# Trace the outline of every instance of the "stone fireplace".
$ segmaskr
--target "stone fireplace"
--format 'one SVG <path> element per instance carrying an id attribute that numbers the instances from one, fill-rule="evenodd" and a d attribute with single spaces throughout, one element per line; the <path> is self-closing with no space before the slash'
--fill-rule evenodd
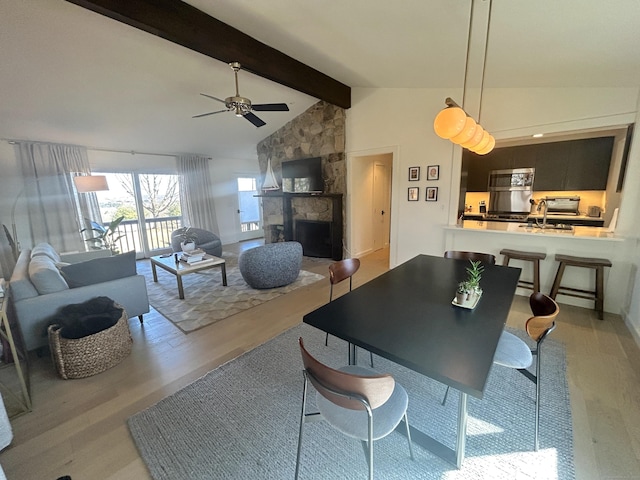
<path id="1" fill-rule="evenodd" d="M 324 194 L 283 194 L 281 190 L 273 192 L 265 192 L 262 197 L 265 243 L 295 239 L 297 221 L 318 222 L 329 222 L 333 240 L 333 259 L 337 256 L 335 252 L 337 243 L 342 258 L 342 246 L 344 242 L 344 203 L 341 199 L 346 192 L 346 170 L 344 149 L 345 127 L 345 110 L 322 101 L 311 107 L 305 112 L 259 143 L 257 147 L 261 172 L 264 176 L 267 164 L 267 159 L 271 157 L 271 165 L 278 182 L 282 184 L 282 162 L 292 160 L 315 157 L 320 157 L 324 184 Z"/>

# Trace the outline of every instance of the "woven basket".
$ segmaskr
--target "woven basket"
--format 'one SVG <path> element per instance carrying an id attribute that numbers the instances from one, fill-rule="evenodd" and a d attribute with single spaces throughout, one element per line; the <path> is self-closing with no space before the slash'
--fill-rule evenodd
<path id="1" fill-rule="evenodd" d="M 49 325 L 48 334 L 52 358 L 59 374 L 64 379 L 83 378 L 100 373 L 120 363 L 131 351 L 133 342 L 130 333 L 127 314 L 121 306 L 115 305 L 122 310 L 122 315 L 115 325 L 92 335 L 76 339 L 69 339 L 60 337 L 60 325 Z"/>

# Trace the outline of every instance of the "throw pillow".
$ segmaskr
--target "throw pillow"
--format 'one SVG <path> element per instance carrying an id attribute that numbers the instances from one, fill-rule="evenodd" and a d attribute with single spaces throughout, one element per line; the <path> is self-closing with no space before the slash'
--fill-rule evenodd
<path id="1" fill-rule="evenodd" d="M 44 255 L 48 257 L 55 262 L 60 262 L 60 256 L 50 244 L 46 243 L 40 243 L 33 248 L 31 252 L 31 258 L 32 258 L 38 255 Z"/>
<path id="2" fill-rule="evenodd" d="M 55 265 L 54 261 L 46 255 L 37 255 L 30 260 L 28 270 L 30 280 L 40 295 L 58 292 L 69 288 L 69 287 Z"/>
<path id="3" fill-rule="evenodd" d="M 109 257 L 98 258 L 87 261 L 60 267 L 60 269 L 70 288 L 75 288 L 83 286 L 95 284 L 136 275 L 135 251 L 129 252 Z"/>

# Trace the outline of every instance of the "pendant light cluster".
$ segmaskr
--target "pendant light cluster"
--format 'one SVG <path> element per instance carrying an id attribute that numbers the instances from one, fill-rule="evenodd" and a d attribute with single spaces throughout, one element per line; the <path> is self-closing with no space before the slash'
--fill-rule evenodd
<path id="1" fill-rule="evenodd" d="M 451 98 L 447 98 L 444 102 L 448 107 L 439 112 L 434 121 L 434 131 L 440 137 L 448 140 L 479 155 L 484 155 L 492 151 L 495 146 L 495 138 L 485 130 L 458 105 Z"/>

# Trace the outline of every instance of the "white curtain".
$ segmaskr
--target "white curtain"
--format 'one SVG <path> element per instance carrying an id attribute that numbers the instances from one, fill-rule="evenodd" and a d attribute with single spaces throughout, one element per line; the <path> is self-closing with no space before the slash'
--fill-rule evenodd
<path id="1" fill-rule="evenodd" d="M 219 230 L 216 216 L 209 170 L 209 162 L 207 158 L 194 155 L 186 155 L 178 157 L 178 171 L 180 175 L 180 193 L 183 221 L 184 225 L 204 229 L 219 235 Z"/>
<path id="2" fill-rule="evenodd" d="M 16 154 L 19 159 L 25 184 L 24 189 L 16 200 L 16 213 L 27 211 L 31 246 L 44 241 L 49 243 L 60 252 L 84 250 L 85 246 L 79 230 L 84 227 L 84 216 L 96 221 L 101 221 L 99 208 L 95 194 L 77 194 L 73 186 L 72 173 L 90 173 L 87 151 L 85 147 L 56 144 L 26 142 L 16 142 Z"/>

